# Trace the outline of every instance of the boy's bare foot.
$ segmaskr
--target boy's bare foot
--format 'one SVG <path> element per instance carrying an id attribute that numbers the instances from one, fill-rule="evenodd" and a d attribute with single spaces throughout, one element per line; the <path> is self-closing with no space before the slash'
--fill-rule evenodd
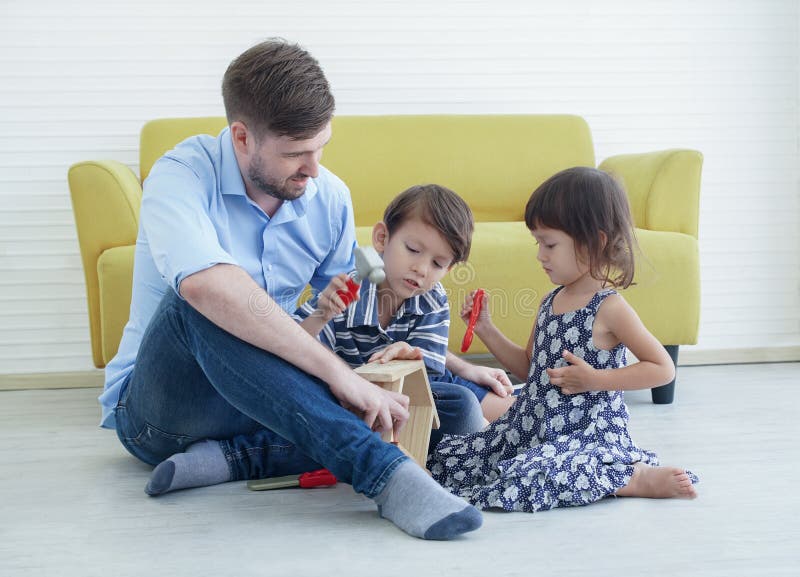
<path id="1" fill-rule="evenodd" d="M 628 484 L 617 492 L 616 496 L 627 497 L 664 498 L 683 498 L 694 499 L 697 495 L 689 475 L 685 470 L 673 467 L 654 467 L 638 463 L 634 467 L 634 472 Z"/>

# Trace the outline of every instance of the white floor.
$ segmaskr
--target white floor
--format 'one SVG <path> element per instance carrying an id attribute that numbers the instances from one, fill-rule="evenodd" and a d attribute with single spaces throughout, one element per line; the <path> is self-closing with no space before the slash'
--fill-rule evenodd
<path id="1" fill-rule="evenodd" d="M 704 575 L 711 576 L 800 575 L 800 500 L 796 487 L 800 437 L 800 363 L 680 368 L 675 405 L 652 406 L 648 391 L 628 394 L 635 440 L 660 454 L 663 463 L 686 466 L 701 476 L 697 501 L 610 499 L 585 507 L 532 514 L 486 512 L 483 529 L 452 542 L 426 542 L 411 538 L 378 517 L 372 503 L 342 484 L 332 489 L 249 492 L 243 482 L 179 492 L 153 499 L 142 493 L 150 469 L 127 455 L 112 432 L 98 429 L 97 389 L 0 392 L 0 576 L 141 575 L 190 576 L 263 575 L 288 576 L 495 576 L 586 575 L 609 576 Z"/>

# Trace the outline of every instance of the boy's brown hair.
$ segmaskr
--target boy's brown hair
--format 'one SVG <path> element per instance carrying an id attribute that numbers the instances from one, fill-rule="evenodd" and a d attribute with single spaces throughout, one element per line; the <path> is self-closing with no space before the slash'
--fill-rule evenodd
<path id="1" fill-rule="evenodd" d="M 466 202 L 454 192 L 446 187 L 434 184 L 424 184 L 410 187 L 392 200 L 385 210 L 383 220 L 390 235 L 405 222 L 411 218 L 417 218 L 438 230 L 448 242 L 454 254 L 453 264 L 467 260 L 470 250 L 474 224 L 472 212 Z"/>
<path id="2" fill-rule="evenodd" d="M 269 39 L 250 48 L 231 62 L 223 76 L 222 93 L 228 124 L 238 121 L 244 122 L 257 137 L 262 137 L 267 130 L 277 136 L 289 136 L 296 139 L 308 138 L 318 133 L 332 118 L 335 106 L 335 102 L 327 80 L 317 60 L 298 45 L 289 43 L 282 39 Z"/>
<path id="3" fill-rule="evenodd" d="M 532 231 L 541 226 L 562 231 L 571 237 L 578 248 L 586 250 L 589 260 L 589 270 L 592 277 L 616 287 L 627 288 L 633 281 L 635 264 L 634 251 L 636 244 L 628 198 L 621 184 L 607 172 L 587 167 L 574 167 L 560 172 L 549 178 L 534 191 L 526 206 L 525 221 L 528 228 Z"/>

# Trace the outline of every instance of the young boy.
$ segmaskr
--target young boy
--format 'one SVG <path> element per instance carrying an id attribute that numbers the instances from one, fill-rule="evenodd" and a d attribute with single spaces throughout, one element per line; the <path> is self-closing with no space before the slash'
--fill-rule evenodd
<path id="1" fill-rule="evenodd" d="M 471 210 L 463 199 L 443 186 L 430 184 L 411 187 L 396 197 L 385 210 L 384 219 L 373 227 L 372 245 L 383 257 L 386 279 L 377 286 L 365 278 L 362 282 L 357 300 L 347 307 L 337 293 L 346 289 L 347 275 L 342 274 L 334 278 L 324 290 L 300 307 L 294 314 L 304 328 L 354 368 L 368 362 L 396 358 L 424 360 L 441 424 L 440 429 L 432 431 L 430 448 L 434 448 L 444 433 L 465 434 L 459 431 L 477 431 L 486 424 L 477 397 L 468 387 L 442 381 L 446 364 L 450 313 L 446 292 L 439 282 L 454 264 L 467 260 L 474 226 Z M 480 369 L 467 363 L 457 365 Z"/>

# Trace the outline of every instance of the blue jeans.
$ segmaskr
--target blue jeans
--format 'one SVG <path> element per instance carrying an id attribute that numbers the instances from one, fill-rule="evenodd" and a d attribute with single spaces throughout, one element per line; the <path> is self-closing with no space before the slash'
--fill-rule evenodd
<path id="1" fill-rule="evenodd" d="M 380 492 L 398 465 L 408 458 L 396 447 L 384 441 L 355 415 L 341 406 L 324 383 L 278 357 L 238 339 L 212 323 L 171 291 L 167 291 L 145 332 L 137 357 L 136 365 L 121 395 L 116 414 L 117 433 L 124 446 L 137 458 L 152 465 L 186 449 L 188 445 L 203 439 L 220 439 L 234 479 L 294 474 L 325 466 L 340 480 L 351 484 L 356 491 L 372 498 Z"/>
<path id="2" fill-rule="evenodd" d="M 488 389 L 474 383 L 454 374 L 449 370 L 445 368 L 445 373 L 441 378 L 441 382 L 458 385 L 467 389 L 472 392 L 480 404 L 488 392 Z"/>
<path id="3" fill-rule="evenodd" d="M 430 454 L 445 434 L 452 434 L 465 435 L 481 430 L 484 425 L 484 419 L 481 407 L 475 395 L 465 387 L 448 382 L 431 380 L 430 385 L 440 422 L 440 429 L 432 429 L 428 450 Z"/>
<path id="4" fill-rule="evenodd" d="M 357 417 L 340 406 L 326 384 L 273 355 L 236 338 L 209 321 L 169 290 L 146 330 L 137 357 L 136 365 L 121 395 L 116 414 L 118 436 L 125 447 L 141 461 L 154 465 L 202 439 L 219 439 L 234 481 L 303 473 L 323 466 L 370 498 L 379 493 L 394 470 L 406 457 L 394 446 L 384 442 Z M 446 383 L 432 386 L 443 427 L 432 432 L 431 447 L 436 445 L 444 432 L 465 433 L 479 429 L 480 406 L 461 388 Z"/>

